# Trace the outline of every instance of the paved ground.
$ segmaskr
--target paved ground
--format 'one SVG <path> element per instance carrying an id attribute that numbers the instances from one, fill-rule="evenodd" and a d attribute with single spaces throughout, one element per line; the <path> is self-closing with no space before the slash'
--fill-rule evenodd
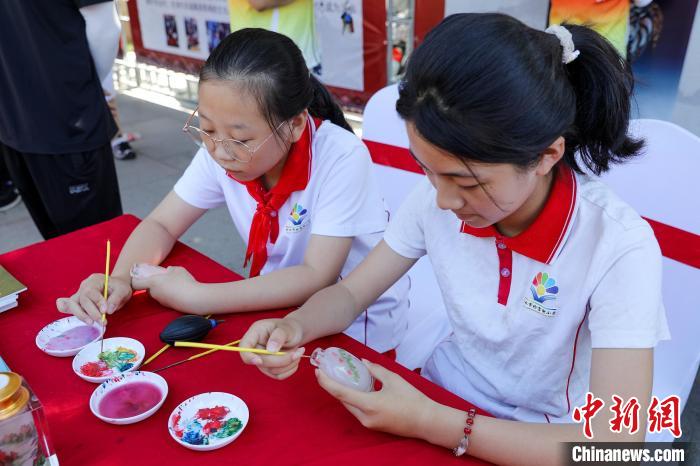
<path id="1" fill-rule="evenodd" d="M 190 161 L 197 148 L 185 133 L 180 132 L 187 117 L 185 113 L 162 107 L 142 100 L 120 96 L 119 101 L 121 116 L 128 131 L 139 132 L 143 138 L 133 144 L 139 155 L 137 159 L 128 161 L 116 161 L 124 211 L 144 218 L 171 189 Z M 209 212 L 182 237 L 185 242 L 233 270 L 241 271 L 244 247 L 224 207 Z M 0 253 L 42 240 L 23 204 L 0 215 Z"/>

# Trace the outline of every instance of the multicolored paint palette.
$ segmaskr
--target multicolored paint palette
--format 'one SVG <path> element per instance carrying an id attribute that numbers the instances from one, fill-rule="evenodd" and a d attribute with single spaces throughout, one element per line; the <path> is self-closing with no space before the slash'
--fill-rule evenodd
<path id="1" fill-rule="evenodd" d="M 134 363 L 138 357 L 134 350 L 120 346 L 112 351 L 105 351 L 98 354 L 98 360 L 85 363 L 79 369 L 82 374 L 93 377 L 100 377 L 111 376 L 128 370 L 134 367 Z"/>
<path id="2" fill-rule="evenodd" d="M 168 428 L 173 439 L 187 448 L 200 451 L 207 451 L 223 447 L 234 441 L 242 432 L 249 420 L 249 411 L 247 405 L 239 398 L 234 395 L 222 392 L 208 392 L 190 398 L 183 402 L 171 413 L 168 423 Z"/>
<path id="3" fill-rule="evenodd" d="M 76 374 L 85 380 L 95 383 L 100 383 L 114 376 L 137 369 L 142 362 L 145 354 L 145 349 L 141 343 L 134 339 L 122 337 L 104 339 L 103 351 L 100 351 L 100 341 L 92 343 L 79 352 L 73 360 L 73 369 Z"/>
<path id="4" fill-rule="evenodd" d="M 38 348 L 50 355 L 60 357 L 74 356 L 87 345 L 100 339 L 104 332 L 104 328 L 98 322 L 88 326 L 76 317 L 72 316 L 66 318 L 60 319 L 51 323 L 46 326 L 38 333 L 35 341 Z"/>
<path id="5" fill-rule="evenodd" d="M 120 425 L 138 422 L 154 414 L 162 405 L 168 393 L 168 386 L 166 381 L 159 375 L 151 372 L 136 371 L 127 372 L 106 381 L 96 388 L 90 399 L 90 408 L 95 416 L 106 422 Z"/>

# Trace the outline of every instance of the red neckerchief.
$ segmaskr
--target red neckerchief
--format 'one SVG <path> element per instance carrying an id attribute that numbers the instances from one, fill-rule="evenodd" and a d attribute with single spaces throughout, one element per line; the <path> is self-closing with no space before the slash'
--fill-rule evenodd
<path id="1" fill-rule="evenodd" d="M 304 190 L 309 182 L 311 167 L 311 145 L 313 134 L 313 128 L 309 118 L 301 138 L 291 146 L 282 173 L 278 182 L 270 191 L 266 190 L 260 178 L 246 182 L 242 182 L 228 175 L 232 179 L 246 186 L 248 193 L 257 201 L 257 207 L 252 221 L 245 258 L 244 268 L 248 263 L 252 257 L 250 277 L 258 276 L 267 260 L 267 242 L 269 238 L 271 245 L 276 242 L 279 232 L 278 211 L 293 192 Z M 321 120 L 313 119 L 317 128 L 321 124 Z"/>

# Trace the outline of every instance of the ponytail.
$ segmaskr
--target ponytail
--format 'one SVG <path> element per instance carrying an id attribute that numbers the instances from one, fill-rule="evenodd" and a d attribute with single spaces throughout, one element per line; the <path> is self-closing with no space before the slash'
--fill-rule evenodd
<path id="1" fill-rule="evenodd" d="M 643 141 L 630 138 L 627 133 L 630 117 L 631 97 L 634 85 L 634 80 L 629 63 L 620 56 L 614 46 L 593 30 L 584 26 L 564 25 L 571 33 L 574 44 L 580 52 L 580 56 L 565 67 L 570 82 L 576 96 L 576 114 L 574 124 L 565 136 L 566 142 L 566 162 L 579 170 L 576 160 L 577 151 L 580 161 L 590 170 L 597 175 L 609 170 L 610 164 L 621 163 L 638 154 L 644 145 Z"/>
<path id="2" fill-rule="evenodd" d="M 308 107 L 309 113 L 315 117 L 330 121 L 336 125 L 341 127 L 353 133 L 353 131 L 346 119 L 340 107 L 324 85 L 316 78 L 310 74 L 310 83 L 313 90 L 313 98 Z"/>

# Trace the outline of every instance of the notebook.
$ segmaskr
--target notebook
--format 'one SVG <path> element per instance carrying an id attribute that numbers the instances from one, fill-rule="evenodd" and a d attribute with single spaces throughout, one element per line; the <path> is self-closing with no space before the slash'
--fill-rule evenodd
<path id="1" fill-rule="evenodd" d="M 18 295 L 27 289 L 26 286 L 21 283 L 2 266 L 0 264 L 0 312 L 3 312 L 18 306 Z"/>

